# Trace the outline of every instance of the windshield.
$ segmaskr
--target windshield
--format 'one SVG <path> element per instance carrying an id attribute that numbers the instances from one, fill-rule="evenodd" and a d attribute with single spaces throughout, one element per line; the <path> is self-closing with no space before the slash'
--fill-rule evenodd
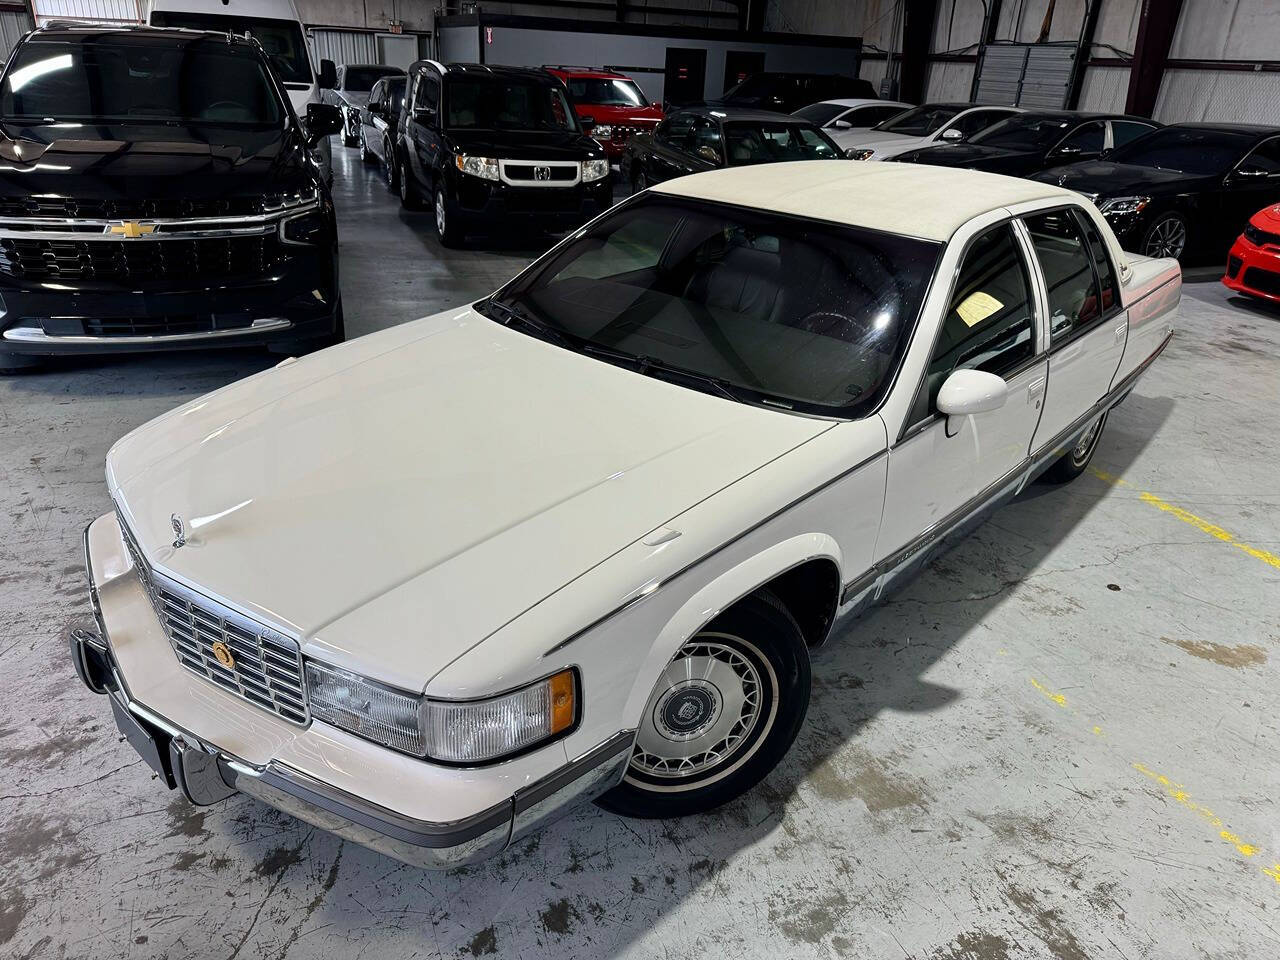
<path id="1" fill-rule="evenodd" d="M 858 417 L 872 409 L 888 386 L 910 336 L 941 247 L 937 244 L 902 236 L 659 194 L 623 204 L 495 295 L 498 302 L 525 313 L 583 352 L 606 351 L 655 376 L 695 376 L 740 399 L 769 401 L 796 410 Z"/>
<path id="2" fill-rule="evenodd" d="M 1221 130 L 1168 127 L 1156 130 L 1114 151 L 1110 158 L 1114 162 L 1169 170 L 1204 176 L 1225 174 L 1245 155 L 1257 138 L 1250 134 Z"/>
<path id="3" fill-rule="evenodd" d="M 634 107 L 647 107 L 649 103 L 635 82 L 627 79 L 570 78 L 567 83 L 571 95 L 576 102 L 595 105 Z"/>
<path id="4" fill-rule="evenodd" d="M 258 41 L 281 82 L 308 85 L 312 83 L 312 68 L 300 25 L 297 21 L 213 14 L 166 11 L 155 11 L 151 18 L 152 25 L 205 30 L 242 35 L 248 34 Z"/>
<path id="5" fill-rule="evenodd" d="M 725 124 L 725 136 L 728 148 L 728 162 L 730 166 L 797 160 L 826 159 L 839 159 L 842 155 L 838 147 L 816 129 L 798 124 L 737 122 Z"/>
<path id="6" fill-rule="evenodd" d="M 407 78 L 402 76 L 398 76 L 386 82 L 387 99 L 393 110 L 399 110 L 403 108 L 406 89 Z"/>
<path id="7" fill-rule="evenodd" d="M 22 44 L 6 71 L 0 89 L 0 113 L 6 118 L 127 122 L 180 122 L 186 124 L 275 125 L 281 122 L 285 111 L 265 65 L 255 51 L 245 44 L 229 45 L 225 40 L 204 38 L 178 43 L 124 35 L 108 35 L 81 43 L 37 42 Z"/>
<path id="8" fill-rule="evenodd" d="M 904 135 L 924 136 L 934 132 L 955 117 L 964 108 L 948 105 L 922 105 L 883 122 L 872 129 Z"/>
<path id="9" fill-rule="evenodd" d="M 571 131 L 577 128 L 561 85 L 495 77 L 464 77 L 449 80 L 446 90 L 447 126 L 451 128 L 472 129 L 502 129 Z"/>
<path id="10" fill-rule="evenodd" d="M 1075 121 L 1060 117 L 1041 117 L 1025 114 L 1015 116 L 1000 122 L 970 138 L 970 143 L 1010 150 L 1029 150 L 1047 149 L 1057 142 Z"/>
<path id="11" fill-rule="evenodd" d="M 839 116 L 848 111 L 849 107 L 836 104 L 820 103 L 815 103 L 795 111 L 792 115 L 810 122 L 820 127 L 825 126 Z"/>
<path id="12" fill-rule="evenodd" d="M 388 76 L 395 76 L 403 73 L 398 68 L 377 66 L 349 66 L 344 70 L 343 85 L 343 90 L 353 92 L 368 92 L 378 80 Z"/>

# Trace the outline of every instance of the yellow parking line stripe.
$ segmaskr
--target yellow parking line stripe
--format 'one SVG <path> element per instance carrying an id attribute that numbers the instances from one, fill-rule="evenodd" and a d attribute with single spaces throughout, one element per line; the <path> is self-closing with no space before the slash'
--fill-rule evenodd
<path id="1" fill-rule="evenodd" d="M 1139 491 L 1139 500 L 1152 506 L 1194 527 L 1204 533 L 1226 543 L 1275 568 L 1280 569 L 1280 556 L 1253 546 L 1236 538 L 1233 534 L 1216 524 L 1171 503 L 1148 491 Z M 1102 480 L 1116 486 L 1131 486 L 1128 482 L 1114 475 L 1096 469 L 1092 472 Z"/>

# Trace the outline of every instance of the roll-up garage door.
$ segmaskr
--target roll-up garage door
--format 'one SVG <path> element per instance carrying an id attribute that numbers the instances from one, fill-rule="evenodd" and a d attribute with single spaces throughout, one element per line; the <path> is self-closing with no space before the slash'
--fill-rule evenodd
<path id="1" fill-rule="evenodd" d="M 1075 44 L 998 44 L 984 47 L 975 102 L 1007 104 L 1039 109 L 1061 109 L 1065 107 L 1069 93 L 1076 48 Z"/>

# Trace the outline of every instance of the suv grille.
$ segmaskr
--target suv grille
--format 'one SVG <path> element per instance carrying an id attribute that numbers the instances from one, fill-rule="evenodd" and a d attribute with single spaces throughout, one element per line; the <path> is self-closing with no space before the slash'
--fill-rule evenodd
<path id="1" fill-rule="evenodd" d="M 267 196 L 234 196 L 199 199 L 134 199 L 128 198 L 100 199 L 36 196 L 0 198 L 0 217 L 39 217 L 83 219 L 175 219 L 253 216 L 273 212 L 283 203 L 294 202 L 299 198 L 291 193 Z"/>
<path id="2" fill-rule="evenodd" d="M 247 617 L 150 570 L 123 518 L 118 518 L 123 539 L 178 660 L 184 667 L 251 703 L 298 725 L 309 721 L 300 651 L 296 642 Z M 233 667 L 224 666 L 214 654 L 214 643 L 225 645 L 234 660 Z"/>
<path id="3" fill-rule="evenodd" d="M 203 279 L 233 276 L 254 276 L 263 274 L 284 259 L 274 235 L 258 235 L 215 239 L 97 240 L 90 241 L 7 238 L 0 240 L 0 272 L 19 278 L 32 279 L 58 278 L 129 281 Z"/>

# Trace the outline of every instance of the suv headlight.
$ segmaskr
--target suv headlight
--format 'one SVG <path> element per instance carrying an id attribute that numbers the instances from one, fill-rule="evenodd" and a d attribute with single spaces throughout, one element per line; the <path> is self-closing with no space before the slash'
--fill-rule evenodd
<path id="1" fill-rule="evenodd" d="M 326 220 L 319 210 L 311 210 L 285 218 L 280 224 L 279 231 L 280 238 L 283 243 L 293 245 L 308 245 L 317 243 L 324 236 Z"/>
<path id="2" fill-rule="evenodd" d="M 869 160 L 874 154 L 874 149 L 865 149 L 849 148 L 846 152 L 846 157 L 855 160 Z"/>
<path id="3" fill-rule="evenodd" d="M 613 132 L 611 124 L 599 124 L 591 128 L 590 135 L 597 138 L 607 139 L 611 137 Z"/>
<path id="4" fill-rule="evenodd" d="M 1107 217 L 1123 217 L 1137 215 L 1151 202 L 1151 198 L 1142 196 L 1132 196 L 1130 197 L 1121 197 L 1104 200 L 1099 206 L 1100 212 Z"/>
<path id="5" fill-rule="evenodd" d="M 582 180 L 585 182 L 593 182 L 609 176 L 609 163 L 607 159 L 591 159 L 582 162 Z"/>
<path id="6" fill-rule="evenodd" d="M 486 763 L 540 744 L 570 730 L 576 722 L 578 697 L 576 674 L 571 668 L 509 692 L 480 700 L 450 701 L 432 699 L 389 688 L 361 676 L 307 660 L 306 669 L 309 708 L 314 717 L 395 750 L 431 760 L 463 764 Z"/>
<path id="7" fill-rule="evenodd" d="M 465 173 L 484 179 L 496 181 L 500 179 L 498 161 L 492 158 L 476 157 L 458 154 L 455 158 L 456 168 Z"/>

